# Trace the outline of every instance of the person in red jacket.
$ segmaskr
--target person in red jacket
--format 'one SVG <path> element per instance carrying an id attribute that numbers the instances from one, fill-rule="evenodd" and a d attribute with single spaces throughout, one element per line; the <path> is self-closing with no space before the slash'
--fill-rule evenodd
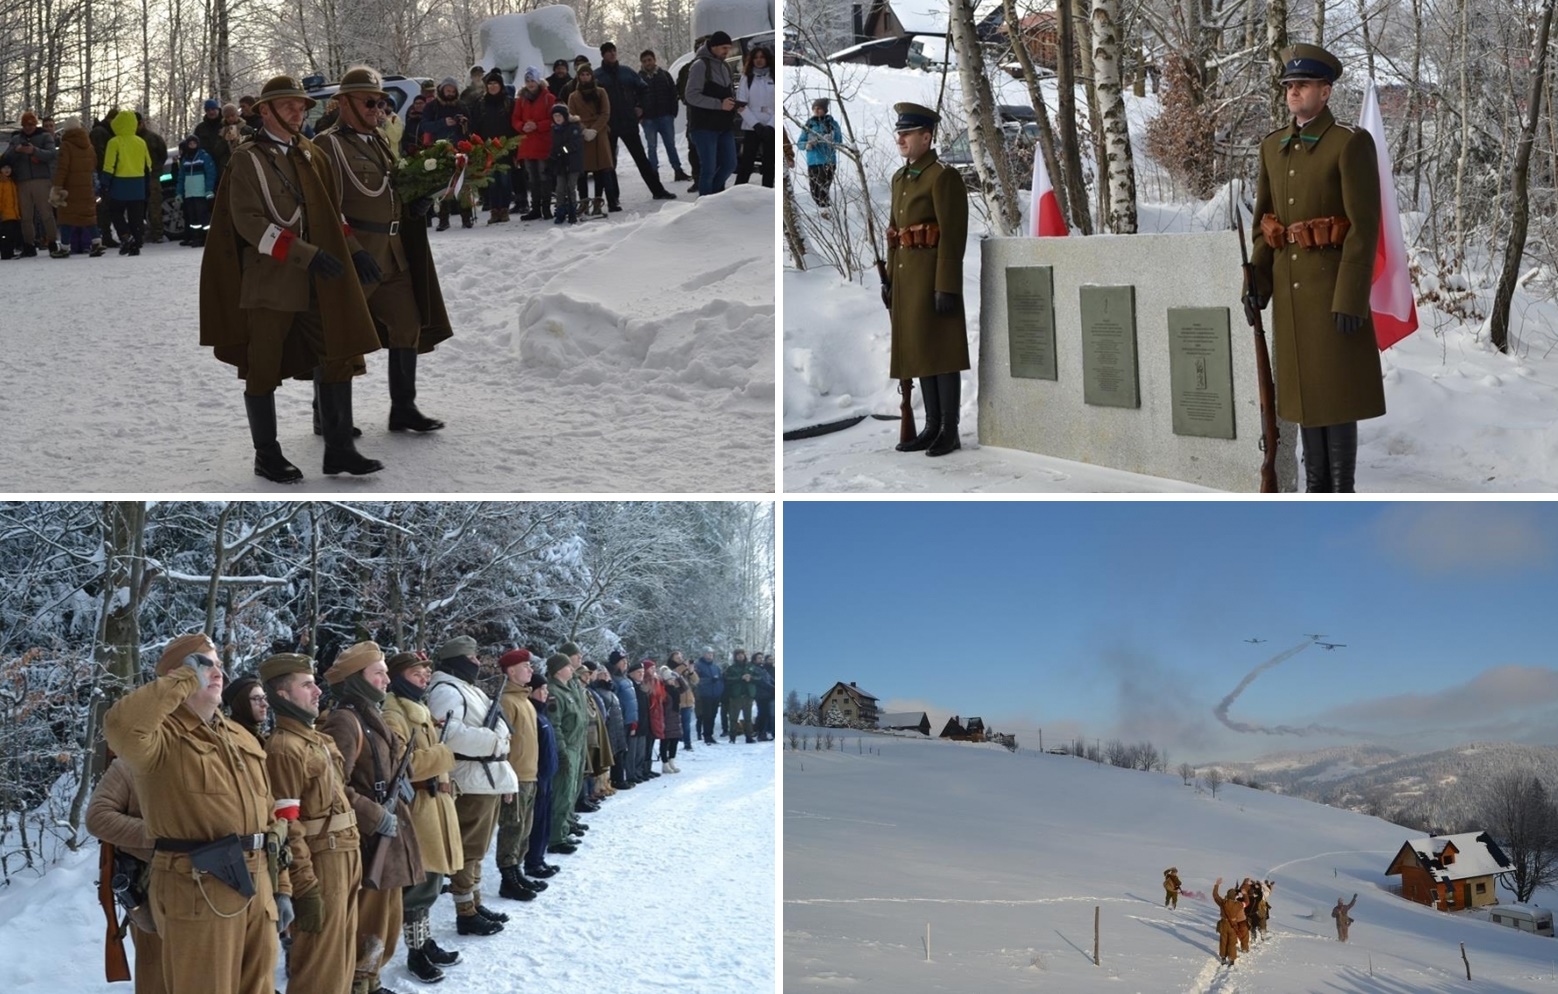
<path id="1" fill-rule="evenodd" d="M 555 100 L 549 88 L 543 84 L 540 70 L 535 67 L 526 67 L 523 87 L 515 95 L 511 124 L 522 139 L 516 154 L 516 166 L 523 166 L 526 190 L 530 198 L 530 209 L 519 218 L 523 221 L 552 217 L 550 192 L 552 185 L 548 180 L 546 170 L 552 146 L 552 126 L 551 113 Z"/>

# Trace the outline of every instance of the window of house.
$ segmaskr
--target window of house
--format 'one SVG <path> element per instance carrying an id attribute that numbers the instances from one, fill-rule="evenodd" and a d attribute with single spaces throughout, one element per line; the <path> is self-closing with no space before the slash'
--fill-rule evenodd
<path id="1" fill-rule="evenodd" d="M 1448 907 L 1453 907 L 1456 902 L 1456 890 L 1453 886 L 1446 894 L 1446 898 L 1445 902 Z"/>
<path id="2" fill-rule="evenodd" d="M 1442 855 L 1442 864 L 1447 866 L 1453 864 L 1455 860 L 1455 853 L 1450 850 L 1446 850 Z"/>
<path id="3" fill-rule="evenodd" d="M 1476 893 L 1483 896 L 1486 892 L 1486 884 L 1482 882 L 1476 883 Z"/>

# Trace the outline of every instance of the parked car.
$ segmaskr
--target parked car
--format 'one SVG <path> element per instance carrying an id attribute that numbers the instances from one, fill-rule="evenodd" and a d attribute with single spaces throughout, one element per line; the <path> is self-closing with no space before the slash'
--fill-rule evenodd
<path id="1" fill-rule="evenodd" d="M 1030 189 L 1032 181 L 1033 159 L 1039 132 L 1035 113 L 1032 107 L 1021 105 L 1003 105 L 997 107 L 999 126 L 1007 138 L 1008 161 L 1013 172 L 1013 178 L 1021 189 Z M 956 168 L 969 187 L 978 188 L 979 178 L 974 167 L 967 129 L 965 128 L 943 143 L 938 154 L 940 161 Z"/>

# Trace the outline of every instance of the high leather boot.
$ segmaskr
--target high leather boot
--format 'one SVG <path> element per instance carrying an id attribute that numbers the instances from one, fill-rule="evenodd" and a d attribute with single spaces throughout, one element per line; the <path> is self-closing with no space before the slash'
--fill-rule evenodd
<path id="1" fill-rule="evenodd" d="M 926 451 L 928 456 L 941 456 L 961 448 L 959 430 L 960 390 L 961 380 L 959 372 L 938 374 L 935 378 L 935 388 L 938 392 L 941 409 L 941 431 L 934 443 Z"/>
<path id="2" fill-rule="evenodd" d="M 415 405 L 416 388 L 415 382 L 418 353 L 415 348 L 390 348 L 389 352 L 389 385 L 391 404 L 388 426 L 391 432 L 409 431 L 426 432 L 436 431 L 446 426 L 443 421 L 424 416 Z"/>
<path id="3" fill-rule="evenodd" d="M 1334 491 L 1338 493 L 1355 493 L 1355 471 L 1357 447 L 1357 422 L 1347 422 L 1326 427 L 1326 446 Z"/>
<path id="4" fill-rule="evenodd" d="M 550 197 L 543 196 L 540 200 L 539 206 L 540 216 L 543 219 L 551 219 L 553 215 L 552 201 Z"/>
<path id="5" fill-rule="evenodd" d="M 322 382 L 320 370 L 316 369 L 315 373 L 326 445 L 323 460 L 323 474 L 336 475 L 344 472 L 353 475 L 366 475 L 383 469 L 382 462 L 362 456 L 356 449 L 352 434 L 352 385 L 350 381 L 336 383 Z"/>
<path id="6" fill-rule="evenodd" d="M 1306 492 L 1333 492 L 1333 487 L 1327 440 L 1328 427 L 1313 428 L 1300 426 L 1300 431 L 1303 450 L 1303 457 L 1306 485 Z"/>
<path id="7" fill-rule="evenodd" d="M 460 214 L 463 228 L 468 229 L 474 226 L 474 222 L 473 209 L 469 207 L 461 208 Z"/>
<path id="8" fill-rule="evenodd" d="M 925 450 L 935 442 L 941 431 L 942 413 L 939 395 L 935 385 L 935 377 L 920 377 L 919 382 L 922 402 L 924 409 L 924 427 L 912 441 L 902 442 L 895 446 L 896 451 L 908 452 Z"/>
<path id="9" fill-rule="evenodd" d="M 439 206 L 437 215 L 438 219 L 436 230 L 441 231 L 447 230 L 450 226 L 449 221 L 450 210 L 449 205 L 447 200 L 441 200 Z"/>
<path id="10" fill-rule="evenodd" d="M 323 428 L 320 414 L 319 395 L 319 383 L 316 377 L 314 384 L 314 396 L 311 404 L 313 433 L 317 436 L 324 436 Z M 353 438 L 362 437 L 362 431 L 354 425 L 352 430 Z"/>
<path id="11" fill-rule="evenodd" d="M 273 482 L 282 483 L 295 483 L 302 480 L 303 475 L 299 469 L 285 458 L 277 440 L 277 419 L 274 395 L 254 396 L 244 393 L 244 399 L 252 440 L 255 448 L 254 473 Z"/>

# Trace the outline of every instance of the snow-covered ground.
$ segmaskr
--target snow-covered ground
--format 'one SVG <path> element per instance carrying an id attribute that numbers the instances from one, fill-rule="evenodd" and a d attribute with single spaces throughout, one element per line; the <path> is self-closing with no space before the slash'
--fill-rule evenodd
<path id="1" fill-rule="evenodd" d="M 446 989 L 472 994 L 510 994 L 518 990 L 616 991 L 715 994 L 775 990 L 775 759 L 771 742 L 759 745 L 722 745 L 677 755 L 681 774 L 669 774 L 611 798 L 586 819 L 590 829 L 585 845 L 575 855 L 549 857 L 562 868 L 535 902 L 519 903 L 497 898 L 498 874 L 490 852 L 484 870 L 484 903 L 512 917 L 504 932 L 489 938 L 461 937 L 455 933 L 453 906 L 445 896 L 433 909 L 434 937 L 442 946 L 462 951 L 461 963 L 446 969 Z M 16 875 L 0 896 L 0 992 L 106 993 L 127 989 L 104 982 L 102 948 L 105 923 L 96 895 L 97 846 L 91 843 L 39 878 Z M 405 971 L 403 946 L 381 982 L 402 992 L 421 988 Z M 277 989 L 286 989 L 278 967 Z"/>
<path id="2" fill-rule="evenodd" d="M 1558 984 L 1558 942 L 1408 903 L 1392 894 L 1383 871 L 1413 832 L 1373 818 L 1247 788 L 1224 785 L 1215 799 L 1169 775 L 1128 771 L 1072 758 L 975 745 L 864 735 L 862 755 L 851 732 L 840 751 L 784 751 L 784 971 L 786 991 L 1013 991 L 1312 994 L 1319 992 L 1411 994 L 1550 991 Z M 1228 968 L 1218 966 L 1212 884 L 1257 876 L 1274 880 L 1270 936 Z M 1163 908 L 1162 873 L 1177 866 L 1185 889 L 1206 896 L 1181 898 L 1177 911 Z M 1338 944 L 1329 910 L 1358 892 L 1349 944 Z M 1094 907 L 1101 909 L 1101 966 L 1093 965 Z M 1464 941 L 1474 981 L 1467 983 L 1458 945 Z M 1537 902 L 1550 907 L 1558 895 L 1548 891 Z"/>
<path id="3" fill-rule="evenodd" d="M 477 492 L 771 492 L 774 488 L 774 192 L 749 184 L 701 201 L 676 185 L 679 201 L 653 202 L 624 152 L 623 212 L 570 227 L 539 221 L 452 229 L 430 236 L 455 337 L 419 361 L 418 405 L 449 427 L 426 436 L 388 433 L 385 353 L 373 353 L 353 392 L 360 451 L 385 463 L 384 471 L 365 478 L 321 476 L 322 441 L 311 434 L 309 384 L 288 381 L 277 394 L 281 448 L 306 474 L 301 487 L 277 486 L 252 475 L 253 452 L 236 372 L 199 346 L 197 317 L 200 252 L 172 244 L 148 245 L 140 257 L 14 260 L 0 265 L 0 381 L 0 458 L 11 490 L 149 492 Z"/>
<path id="4" fill-rule="evenodd" d="M 1420 330 L 1382 355 L 1388 414 L 1360 424 L 1358 489 L 1379 492 L 1549 492 L 1558 485 L 1558 306 L 1520 288 L 1512 302 L 1512 354 L 1492 351 L 1480 322 L 1465 323 L 1428 304 L 1419 306 Z M 963 452 L 939 459 L 893 452 L 898 424 L 870 419 L 835 434 L 783 444 L 786 491 L 972 492 L 1192 491 L 1189 485 L 1039 455 L 977 445 L 978 376 L 974 370 L 963 374 Z M 785 255 L 783 333 L 784 427 L 787 431 L 869 412 L 888 414 L 898 411 L 897 384 L 888 380 L 888 318 L 880 303 L 874 272 L 861 283 L 846 282 L 820 258 L 812 258 L 805 272 L 795 270 Z M 889 128 L 892 103 L 911 100 L 935 106 L 942 83 L 940 74 L 876 67 L 836 66 L 848 79 L 850 111 L 866 154 L 874 201 L 885 206 L 891 171 L 900 165 Z M 1145 122 L 1158 115 L 1157 97 L 1126 94 L 1139 176 L 1139 228 L 1144 232 L 1184 232 L 1226 227 L 1226 214 L 1178 195 L 1144 149 Z M 963 266 L 971 351 L 978 354 L 979 238 L 989 231 L 976 206 Z M 804 118 L 810 98 L 823 94 L 820 75 L 806 66 L 787 68 L 786 112 Z M 1485 312 L 1498 274 L 1484 270 L 1469 275 Z M 997 93 L 998 103 L 1028 104 L 1026 88 L 1007 78 Z M 802 168 L 792 179 L 801 212 L 814 215 Z M 945 107 L 961 107 L 956 73 L 947 78 Z M 1407 216 L 1409 247 L 1422 216 Z M 1053 82 L 1043 88 L 1053 113 Z M 1259 455 L 1252 452 L 1252 489 Z M 1433 275 L 1419 292 L 1438 285 Z"/>

